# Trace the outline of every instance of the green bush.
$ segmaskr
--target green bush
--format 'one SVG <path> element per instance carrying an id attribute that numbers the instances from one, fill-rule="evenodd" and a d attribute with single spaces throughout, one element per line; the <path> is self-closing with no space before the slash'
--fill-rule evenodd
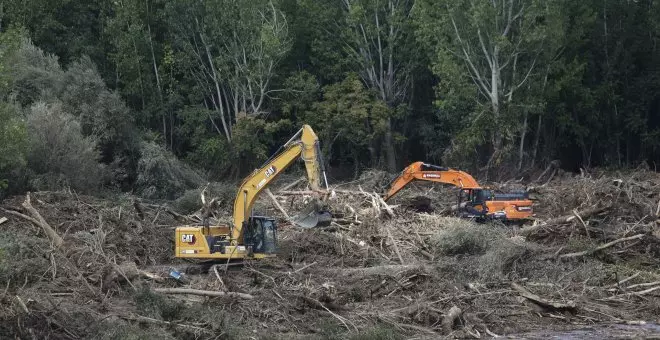
<path id="1" fill-rule="evenodd" d="M 7 56 L 7 64 L 12 66 L 8 69 L 10 81 L 9 80 L 10 91 L 16 102 L 23 106 L 29 106 L 34 103 L 41 100 L 48 101 L 56 99 L 59 94 L 62 90 L 64 73 L 59 64 L 57 56 L 46 53 L 38 47 L 34 45 L 30 39 L 22 37 L 18 46 L 11 54 Z"/>
<path id="2" fill-rule="evenodd" d="M 41 102 L 62 107 L 62 111 L 76 118 L 82 135 L 94 139 L 100 152 L 99 160 L 110 168 L 114 184 L 126 186 L 126 182 L 135 181 L 135 173 L 139 156 L 139 140 L 132 114 L 119 95 L 109 90 L 93 62 L 86 56 L 73 63 L 66 71 L 62 69 L 56 56 L 46 53 L 32 43 L 29 39 L 21 38 L 17 47 L 3 59 L 11 68 L 1 76 L 7 77 L 7 92 L 21 107 L 30 107 Z M 49 180 L 57 180 L 56 176 Z"/>
<path id="3" fill-rule="evenodd" d="M 233 205 L 237 190 L 239 184 L 230 182 L 223 182 L 219 183 L 209 183 L 207 198 L 210 200 L 215 197 L 219 197 L 219 208 L 231 213 L 233 209 Z M 202 206 L 200 195 L 203 187 L 188 190 L 174 202 L 174 206 L 177 211 L 185 214 L 192 213 L 200 209 Z"/>
<path id="4" fill-rule="evenodd" d="M 59 102 L 48 105 L 42 102 L 36 102 L 30 109 L 28 116 L 29 145 L 28 162 L 29 168 L 34 174 L 31 185 L 37 189 L 58 189 L 64 186 L 68 186 L 75 190 L 87 193 L 99 192 L 106 174 L 104 167 L 98 162 L 100 156 L 97 147 L 97 140 L 90 136 L 83 136 L 80 124 L 76 118 L 63 110 Z"/>
<path id="5" fill-rule="evenodd" d="M 118 321 L 105 321 L 91 330 L 90 339 L 111 340 L 175 340 L 177 338 L 168 332 L 165 328 L 156 326 L 145 327 Z"/>
<path id="6" fill-rule="evenodd" d="M 337 340 L 341 339 L 358 340 L 396 340 L 403 339 L 402 335 L 397 333 L 390 328 L 382 325 L 378 325 L 367 328 L 360 329 L 358 333 L 348 333 L 343 325 L 340 324 L 333 320 L 329 320 L 325 319 L 320 322 L 320 339 L 327 340 Z"/>
<path id="7" fill-rule="evenodd" d="M 0 130 L 0 195 L 9 185 L 9 178 L 16 169 L 22 168 L 25 164 L 25 154 L 27 143 L 27 138 L 25 124 L 19 117 L 18 112 L 14 107 L 6 103 L 0 102 Z"/>
<path id="8" fill-rule="evenodd" d="M 26 236 L 10 232 L 2 232 L 0 235 L 0 281 L 3 285 L 20 286 L 26 283 L 30 284 L 39 280 L 47 271 L 50 266 L 50 263 L 45 256 L 44 249 L 49 249 L 49 244 L 47 240 L 40 238 Z"/>
<path id="9" fill-rule="evenodd" d="M 200 187 L 205 182 L 202 176 L 189 166 L 180 161 L 171 153 L 160 146 L 152 142 L 143 142 L 141 150 L 142 155 L 138 163 L 138 171 L 136 185 L 140 194 L 147 198 L 154 198 L 174 199 L 180 196 L 187 190 Z"/>
<path id="10" fill-rule="evenodd" d="M 431 242 L 438 254 L 450 256 L 455 255 L 477 255 L 485 253 L 489 249 L 491 245 L 498 236 L 496 232 L 492 230 L 492 226 L 486 225 L 480 225 L 467 221 L 457 220 L 455 224 L 449 226 L 444 229 L 439 231 L 431 237 Z"/>

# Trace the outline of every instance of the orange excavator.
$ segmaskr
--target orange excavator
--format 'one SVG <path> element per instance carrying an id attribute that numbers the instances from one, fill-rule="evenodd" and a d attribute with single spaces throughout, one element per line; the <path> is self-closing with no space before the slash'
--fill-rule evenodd
<path id="1" fill-rule="evenodd" d="M 411 182 L 417 180 L 450 184 L 460 188 L 458 199 L 458 212 L 460 217 L 474 218 L 481 221 L 492 219 L 514 222 L 522 222 L 532 217 L 533 213 L 532 203 L 526 192 L 496 193 L 490 189 L 481 187 L 471 175 L 462 171 L 420 162 L 415 162 L 406 167 L 389 185 L 389 189 L 383 198 L 386 202 Z"/>

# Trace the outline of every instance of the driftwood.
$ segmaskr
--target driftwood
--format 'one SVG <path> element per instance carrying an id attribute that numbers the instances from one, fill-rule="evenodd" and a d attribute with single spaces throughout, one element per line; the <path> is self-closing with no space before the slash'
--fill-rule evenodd
<path id="1" fill-rule="evenodd" d="M 546 181 L 544 185 L 548 183 L 554 176 L 556 172 L 557 169 L 561 164 L 559 160 L 552 160 L 549 165 L 543 172 L 535 181 L 536 183 L 540 183 L 541 179 L 549 172 L 552 171 L 552 173 L 548 180 Z"/>
<path id="2" fill-rule="evenodd" d="M 63 240 L 57 233 L 45 220 L 35 208 L 31 204 L 29 191 L 26 195 L 26 198 L 22 205 L 33 217 L 35 219 L 27 219 L 34 223 L 37 222 L 36 224 L 42 228 L 49 238 L 55 247 L 58 248 L 62 246 L 64 242 Z"/>
<path id="3" fill-rule="evenodd" d="M 392 243 L 396 253 L 401 264 L 404 265 L 404 262 L 398 247 L 395 240 L 392 236 L 391 232 L 390 232 L 389 228 L 386 228 L 387 232 L 389 238 Z"/>
<path id="4" fill-rule="evenodd" d="M 266 188 L 264 191 L 269 197 L 277 209 L 288 219 L 290 218 L 288 214 L 280 204 L 269 188 Z"/>
<path id="5" fill-rule="evenodd" d="M 152 324 L 158 325 L 162 325 L 173 326 L 177 328 L 190 330 L 195 331 L 203 332 L 209 334 L 215 333 L 211 330 L 200 327 L 197 326 L 160 320 L 152 318 L 139 315 L 117 315 L 117 316 L 125 320 L 134 321 Z"/>
<path id="6" fill-rule="evenodd" d="M 186 294 L 202 296 L 217 297 L 238 297 L 251 300 L 255 297 L 249 294 L 234 292 L 229 292 L 213 291 L 192 289 L 182 288 L 156 288 L 152 290 L 155 292 L 167 294 Z"/>
<path id="7" fill-rule="evenodd" d="M 278 192 L 278 193 L 282 191 L 287 191 L 294 187 L 305 180 L 305 177 L 301 177 L 296 180 L 280 189 Z"/>
<path id="8" fill-rule="evenodd" d="M 363 276 L 386 275 L 395 275 L 402 272 L 417 271 L 424 272 L 424 273 L 428 272 L 428 268 L 421 264 L 416 264 L 412 265 L 386 265 L 370 267 L 360 268 L 339 268 L 328 271 L 330 271 L 340 275 L 345 275 L 362 277 Z"/>
<path id="9" fill-rule="evenodd" d="M 452 306 L 448 312 L 445 315 L 442 322 L 443 331 L 446 333 L 450 333 L 451 332 L 456 321 L 459 317 L 462 312 L 462 310 L 456 306 Z"/>
<path id="10" fill-rule="evenodd" d="M 157 209 L 161 209 L 165 212 L 169 214 L 173 217 L 178 221 L 180 221 L 190 223 L 196 223 L 201 222 L 201 217 L 197 216 L 194 216 L 194 218 L 190 216 L 183 215 L 174 211 L 167 206 L 168 205 L 148 204 L 144 204 L 144 206 Z"/>
<path id="11" fill-rule="evenodd" d="M 660 289 L 660 285 L 658 285 L 642 291 L 629 292 L 624 294 L 623 294 L 611 296 L 612 297 L 607 298 L 607 300 L 612 300 L 618 298 L 631 296 L 635 295 L 636 296 L 641 296 L 655 291 L 659 289 Z"/>
<path id="12" fill-rule="evenodd" d="M 324 304 L 317 300 L 307 296 L 300 294 L 295 295 L 300 298 L 311 307 L 316 309 L 320 309 L 324 310 L 340 321 L 345 326 L 347 330 L 352 331 L 348 326 L 347 322 L 351 324 L 356 331 L 359 329 L 349 320 L 333 312 L 331 309 L 338 310 L 343 310 L 344 308 L 340 306 L 330 303 Z"/>
<path id="13" fill-rule="evenodd" d="M 561 258 L 566 258 L 579 257 L 592 254 L 599 251 L 610 247 L 616 244 L 627 241 L 639 239 L 643 238 L 646 235 L 642 234 L 638 234 L 633 236 L 621 238 L 601 245 L 595 248 L 595 249 L 579 252 L 565 254 L 558 256 Z"/>
<path id="14" fill-rule="evenodd" d="M 132 201 L 133 206 L 136 211 L 138 216 L 140 220 L 144 220 L 144 210 L 141 204 L 137 199 L 133 198 Z"/>
<path id="15" fill-rule="evenodd" d="M 520 230 L 520 235 L 527 236 L 533 234 L 542 229 L 549 226 L 562 224 L 569 223 L 579 218 L 575 216 L 577 215 L 584 219 L 608 210 L 611 206 L 603 206 L 601 207 L 593 207 L 579 212 L 571 213 L 571 214 L 551 219 L 539 224 L 525 227 Z"/>
<path id="16" fill-rule="evenodd" d="M 278 195 L 283 195 L 287 196 L 296 195 L 312 195 L 317 194 L 313 191 L 309 190 L 293 191 L 283 190 L 282 191 L 278 191 Z"/>
<path id="17" fill-rule="evenodd" d="M 575 311 L 577 308 L 574 302 L 570 301 L 569 303 L 561 303 L 548 300 L 544 299 L 512 281 L 511 287 L 519 293 L 523 297 L 529 300 L 539 306 L 545 309 L 558 310 L 562 311 L 563 310 L 571 311 Z"/>

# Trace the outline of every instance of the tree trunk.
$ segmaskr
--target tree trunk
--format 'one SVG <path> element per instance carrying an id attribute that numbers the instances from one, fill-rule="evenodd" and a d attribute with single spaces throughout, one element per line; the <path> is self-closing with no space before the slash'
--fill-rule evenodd
<path id="1" fill-rule="evenodd" d="M 495 156 L 499 153 L 502 146 L 501 134 L 499 130 L 500 114 L 500 99 L 499 95 L 500 89 L 501 77 L 498 59 L 499 47 L 495 45 L 492 59 L 491 80 L 491 100 L 493 112 L 493 153 L 487 165 L 489 169 Z"/>
<path id="2" fill-rule="evenodd" d="M 216 108 L 220 114 L 221 121 L 226 138 L 228 142 L 231 142 L 231 135 L 229 131 L 225 117 L 224 108 L 222 102 L 222 96 L 220 86 L 216 69 L 210 49 L 204 38 L 204 35 L 199 26 L 199 23 L 197 19 L 195 19 L 197 24 L 201 42 L 204 46 L 208 61 L 211 69 L 217 97 L 217 103 Z"/>
<path id="3" fill-rule="evenodd" d="M 517 168 L 519 172 L 522 168 L 524 152 L 524 146 L 525 138 L 527 130 L 528 118 L 528 110 L 526 109 L 525 108 L 523 125 L 521 133 L 519 149 L 519 158 Z"/>
<path id="4" fill-rule="evenodd" d="M 144 110 L 145 106 L 145 97 L 143 81 L 142 77 L 141 66 L 139 60 L 139 56 L 137 46 L 134 38 L 132 39 L 135 55 L 135 59 L 136 65 L 138 72 L 139 81 L 140 85 L 141 97 L 142 106 L 141 109 Z"/>
<path id="5" fill-rule="evenodd" d="M 539 146 L 540 137 L 542 124 L 542 117 L 543 116 L 539 115 L 536 132 L 534 145 L 531 160 L 531 167 L 534 167 L 536 159 Z"/>
<path id="6" fill-rule="evenodd" d="M 385 134 L 384 143 L 387 161 L 387 170 L 392 173 L 396 173 L 396 165 L 395 150 L 394 146 L 392 128 L 391 124 L 391 120 L 389 117 L 387 120 L 387 129 Z"/>

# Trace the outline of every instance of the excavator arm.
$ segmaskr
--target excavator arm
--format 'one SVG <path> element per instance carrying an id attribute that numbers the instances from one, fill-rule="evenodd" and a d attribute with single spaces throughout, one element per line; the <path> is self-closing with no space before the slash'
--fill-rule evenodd
<path id="1" fill-rule="evenodd" d="M 328 189 L 327 179 L 320 151 L 318 137 L 309 125 L 305 125 L 270 158 L 261 168 L 257 169 L 243 181 L 239 189 L 234 202 L 233 219 L 234 223 L 231 240 L 233 245 L 242 243 L 242 232 L 254 204 L 260 192 L 267 187 L 273 181 L 299 157 L 304 161 L 310 187 L 313 191 L 320 192 L 322 184 Z"/>
<path id="2" fill-rule="evenodd" d="M 412 181 L 419 180 L 450 184 L 460 188 L 480 188 L 477 182 L 472 176 L 465 172 L 444 167 L 429 164 L 422 162 L 416 162 L 411 164 L 407 167 L 390 183 L 388 192 L 382 197 L 386 201 L 395 195 Z"/>

